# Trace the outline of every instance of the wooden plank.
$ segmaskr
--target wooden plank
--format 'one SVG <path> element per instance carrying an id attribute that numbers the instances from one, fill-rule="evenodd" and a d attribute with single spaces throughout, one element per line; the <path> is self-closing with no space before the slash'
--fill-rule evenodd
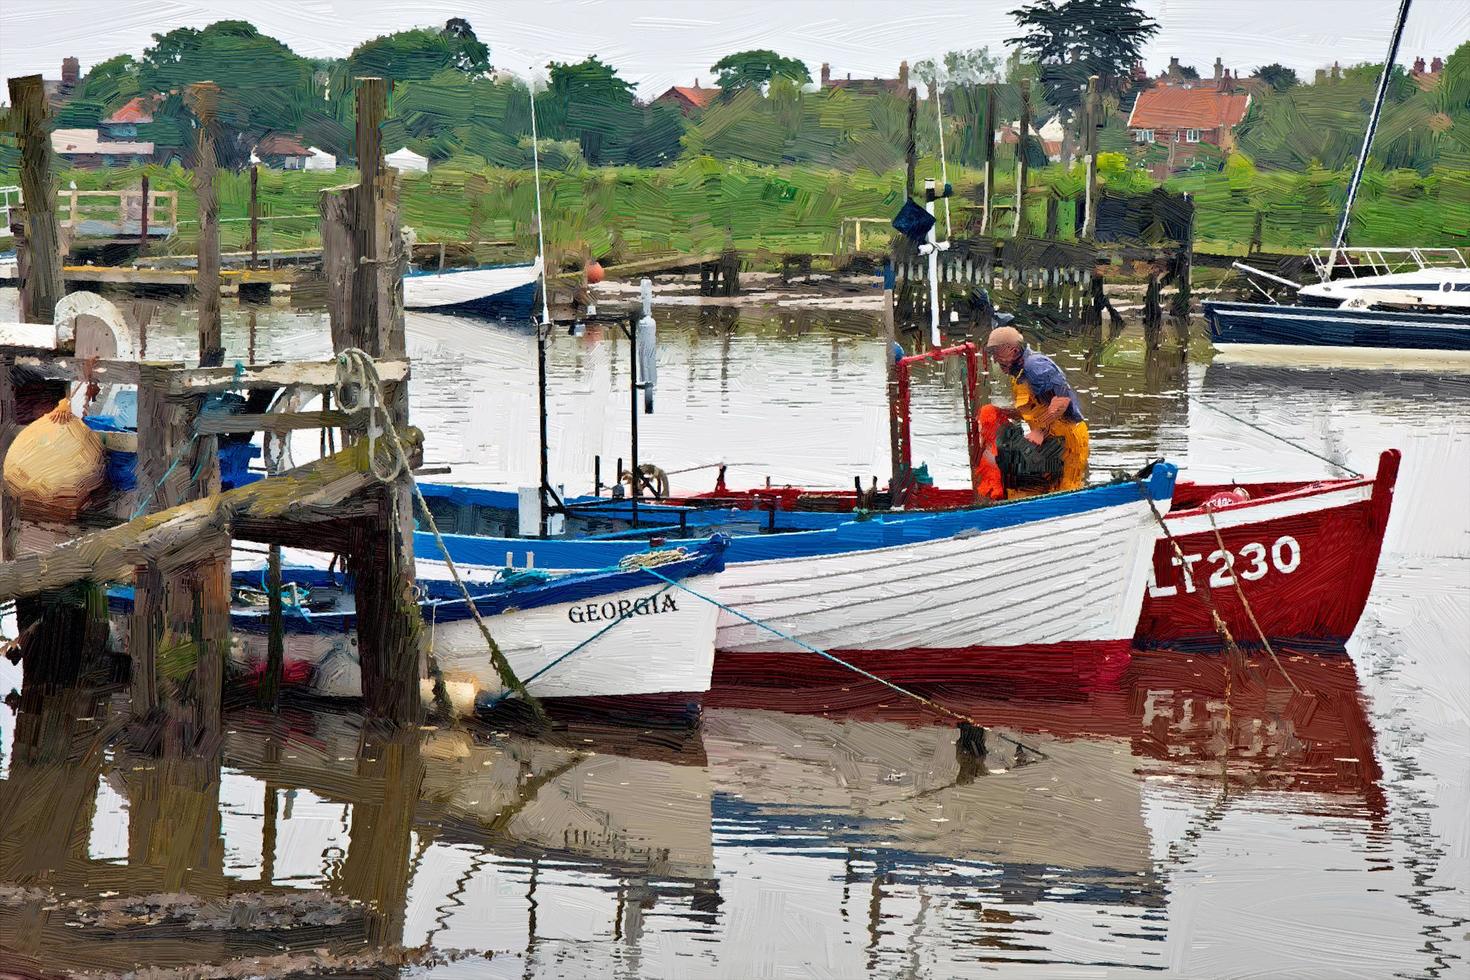
<path id="1" fill-rule="evenodd" d="M 657 256 L 623 263 L 605 268 L 605 275 L 611 278 L 623 278 L 659 272 L 677 271 L 719 261 L 721 251 Z M 571 280 L 580 279 L 584 273 L 574 272 L 550 277 L 555 280 Z"/>
<path id="2" fill-rule="evenodd" d="M 56 547 L 0 564 L 0 601 L 56 589 L 77 581 L 123 581 L 131 578 L 136 567 L 154 564 L 176 567 L 211 556 L 215 536 L 244 523 L 281 526 L 299 521 L 336 520 L 344 514 L 344 503 L 366 490 L 380 485 L 370 471 L 367 444 L 364 440 L 336 454 L 272 478 L 184 504 L 66 542 Z M 422 434 L 411 428 L 401 434 L 413 465 L 421 461 Z M 385 455 L 388 449 L 379 441 L 378 454 Z"/>
<path id="3" fill-rule="evenodd" d="M 185 368 L 180 362 L 147 362 L 153 366 L 170 369 L 170 394 L 177 396 L 300 385 L 322 388 L 336 386 L 336 361 L 315 362 L 284 362 L 244 365 L 238 371 L 231 367 L 207 368 Z M 83 377 L 87 367 L 86 363 L 71 357 L 48 356 L 51 352 L 0 346 L 0 350 L 13 355 L 19 364 L 45 365 L 74 379 Z M 103 383 L 136 385 L 140 381 L 140 366 L 137 361 L 99 360 L 92 364 L 92 375 Z M 394 359 L 376 362 L 377 372 L 386 387 L 401 383 L 410 377 L 410 366 L 407 360 Z"/>
<path id="4" fill-rule="evenodd" d="M 68 265 L 62 268 L 62 277 L 66 282 L 121 285 L 169 286 L 183 288 L 195 288 L 199 270 L 189 268 L 80 266 Z M 217 274 L 223 284 L 290 284 L 295 282 L 298 272 L 293 268 L 277 269 L 223 269 Z"/>
<path id="5" fill-rule="evenodd" d="M 325 428 L 357 428 L 366 427 L 367 413 L 349 414 L 338 410 L 291 413 L 240 414 L 236 415 L 214 414 L 201 415 L 196 421 L 194 429 L 202 435 L 214 435 L 258 432 L 262 431 L 277 432 Z"/>

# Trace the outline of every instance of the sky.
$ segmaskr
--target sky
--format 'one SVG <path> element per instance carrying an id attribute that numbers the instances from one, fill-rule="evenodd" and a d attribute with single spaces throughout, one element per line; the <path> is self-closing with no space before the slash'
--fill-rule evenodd
<path id="1" fill-rule="evenodd" d="M 893 77 L 902 58 L 912 62 L 953 49 L 987 46 L 994 52 L 1018 31 L 1009 13 L 1021 0 L 483 0 L 255 0 L 231 3 L 201 0 L 0 0 L 0 77 L 30 74 L 59 77 L 62 58 L 75 54 L 84 72 L 93 64 L 119 53 L 141 54 L 154 33 L 226 19 L 246 19 L 306 57 L 340 57 L 370 37 L 418 26 L 437 26 L 453 16 L 465 17 L 491 49 L 494 65 L 527 77 L 550 61 L 577 61 L 592 53 L 611 64 L 648 99 L 674 84 L 711 83 L 710 66 L 725 54 L 748 48 L 769 48 L 806 62 L 814 80 L 823 61 L 830 63 L 834 77 Z M 1278 61 L 1310 81 L 1316 67 L 1383 60 L 1397 4 L 1390 0 L 1143 0 L 1142 6 L 1162 27 L 1146 50 L 1145 66 L 1156 75 L 1174 54 L 1208 76 L 1216 56 L 1238 71 Z M 1400 53 L 1402 62 L 1446 54 L 1470 38 L 1470 3 L 1465 0 L 1414 0 Z"/>

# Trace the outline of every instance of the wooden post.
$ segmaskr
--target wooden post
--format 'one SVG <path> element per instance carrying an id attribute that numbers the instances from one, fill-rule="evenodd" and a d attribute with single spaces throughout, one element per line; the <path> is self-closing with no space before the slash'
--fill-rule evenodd
<path id="1" fill-rule="evenodd" d="M 324 272 L 328 281 L 328 303 L 335 351 L 355 347 L 376 358 L 405 356 L 401 278 L 408 262 L 400 233 L 397 173 L 383 166 L 380 127 L 386 112 L 387 81 L 379 78 L 357 79 L 357 145 L 360 184 L 323 192 L 321 199 Z M 365 707 L 369 714 L 393 722 L 416 725 L 421 718 L 419 637 L 420 617 L 414 594 L 413 503 L 408 486 L 401 481 L 377 494 L 377 512 L 372 520 L 355 522 L 350 530 L 347 562 L 356 582 L 359 651 Z M 386 392 L 387 409 L 401 432 L 408 415 L 406 384 L 398 384 Z"/>
<path id="2" fill-rule="evenodd" d="M 135 568 L 135 594 L 131 625 L 132 713 L 142 721 L 159 714 L 165 723 L 163 747 L 185 751 L 220 740 L 221 700 L 225 660 L 229 645 L 229 537 L 217 531 L 163 562 L 150 562 Z M 216 435 L 192 436 L 202 396 L 181 399 L 171 393 L 173 364 L 144 363 L 139 365 L 137 494 L 141 513 L 152 513 L 216 494 L 221 489 Z M 172 667 L 160 670 L 159 656 L 166 656 Z"/>
<path id="3" fill-rule="evenodd" d="M 140 197 L 140 226 L 138 247 L 140 256 L 146 254 L 148 246 L 149 210 L 151 193 L 149 178 L 145 173 L 141 178 Z"/>
<path id="4" fill-rule="evenodd" d="M 1263 212 L 1257 208 L 1254 215 L 1252 235 L 1248 247 L 1248 253 L 1253 255 L 1260 252 L 1263 247 Z"/>
<path id="5" fill-rule="evenodd" d="M 1084 118 L 1084 133 L 1086 160 L 1085 216 L 1081 236 L 1086 241 L 1092 241 L 1096 233 L 1095 206 L 1097 195 L 1097 161 L 1098 131 L 1102 122 L 1098 75 L 1088 77 Z"/>
<path id="6" fill-rule="evenodd" d="M 1059 236 L 1059 198 L 1054 192 L 1047 195 L 1046 202 L 1045 229 L 1044 236 L 1047 240 L 1056 241 Z"/>
<path id="7" fill-rule="evenodd" d="M 1184 240 L 1180 242 L 1175 261 L 1176 265 L 1175 278 L 1176 291 L 1171 306 L 1171 314 L 1179 327 L 1181 321 L 1186 321 L 1190 313 L 1193 237 L 1196 207 L 1191 197 L 1186 193 L 1184 197 L 1185 215 L 1185 225 Z"/>
<path id="8" fill-rule="evenodd" d="M 993 203 L 995 140 L 996 95 L 995 84 L 986 84 L 985 132 L 983 137 L 984 183 L 984 193 L 981 228 L 981 234 L 990 234 Z"/>
<path id="9" fill-rule="evenodd" d="M 1021 110 L 1018 124 L 1016 189 L 1014 197 L 1015 203 L 1012 236 L 1017 238 L 1022 237 L 1027 226 L 1025 219 L 1025 195 L 1028 176 L 1027 156 L 1026 149 L 1031 119 L 1030 82 L 1022 81 L 1021 86 Z"/>
<path id="10" fill-rule="evenodd" d="M 1144 299 L 1143 322 L 1147 350 L 1155 350 L 1159 347 L 1162 319 L 1162 308 L 1160 298 L 1160 274 L 1156 270 L 1150 274 Z"/>
<path id="11" fill-rule="evenodd" d="M 52 159 L 47 103 L 41 76 L 31 75 L 8 80 L 14 127 L 21 149 L 20 178 L 23 197 L 24 261 L 21 265 L 20 318 L 23 322 L 52 323 L 56 305 L 63 295 L 60 237 L 55 212 L 56 190 Z"/>
<path id="12" fill-rule="evenodd" d="M 258 266 L 259 202 L 258 197 L 258 165 L 252 165 L 250 169 L 249 228 L 249 241 L 250 261 L 249 268 L 254 271 Z"/>
<path id="13" fill-rule="evenodd" d="M 215 131 L 219 89 L 213 82 L 200 82 L 187 87 L 189 106 L 197 121 L 196 161 L 193 171 L 193 180 L 198 200 L 199 227 L 196 290 L 198 309 L 199 362 L 202 367 L 223 365 L 224 353 L 221 336 L 220 295 L 219 217 L 216 177 Z"/>
<path id="14" fill-rule="evenodd" d="M 913 198 L 916 176 L 917 152 L 917 90 L 911 87 L 908 92 L 907 127 L 907 134 L 905 154 L 906 168 L 906 176 L 904 194 L 906 200 Z"/>

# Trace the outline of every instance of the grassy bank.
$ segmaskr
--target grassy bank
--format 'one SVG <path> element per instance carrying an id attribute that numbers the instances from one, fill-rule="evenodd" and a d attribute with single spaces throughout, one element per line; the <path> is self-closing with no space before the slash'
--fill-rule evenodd
<path id="1" fill-rule="evenodd" d="M 615 261 L 656 252 L 716 250 L 730 245 L 745 252 L 834 252 L 843 218 L 890 218 L 899 208 L 902 175 L 752 165 L 697 157 L 660 169 L 604 168 L 542 174 L 548 246 L 557 255 L 598 255 Z M 1262 214 L 1265 250 L 1300 251 L 1329 241 L 1340 213 L 1347 180 L 1347 172 L 1313 169 L 1303 173 L 1262 172 L 1234 163 L 1221 172 L 1191 175 L 1168 181 L 1166 188 L 1192 193 L 1199 207 L 1195 242 L 1202 249 L 1238 251 L 1250 240 L 1256 213 Z M 457 168 L 451 162 L 426 174 L 405 174 L 404 216 L 421 241 L 511 241 L 506 251 L 527 255 L 535 248 L 534 185 L 528 170 Z M 1355 211 L 1353 241 L 1360 245 L 1459 246 L 1470 240 L 1470 171 L 1439 171 L 1423 176 L 1409 170 L 1367 175 Z M 322 189 L 355 180 L 355 171 L 293 172 L 261 170 L 262 249 L 317 245 L 316 199 Z M 242 247 L 247 239 L 248 172 L 220 177 L 222 244 L 226 250 Z M 173 252 L 190 252 L 198 214 L 189 174 L 181 169 L 148 167 L 152 188 L 180 191 L 180 233 L 167 247 Z M 142 168 L 63 172 L 59 186 L 88 190 L 137 186 Z M 976 172 L 952 167 L 954 222 L 959 228 L 975 202 Z M 1036 172 L 1036 182 L 1068 195 L 1080 189 L 1080 173 L 1053 166 Z M 1108 176 L 1104 183 L 1132 191 L 1154 185 L 1135 170 Z M 1044 225 L 1044 202 L 1033 194 L 1028 214 L 1031 227 L 1039 231 Z M 1003 166 L 997 192 L 1004 198 L 1014 191 L 1009 166 Z M 918 167 L 921 178 L 938 170 L 928 159 Z M 1071 207 L 1062 203 L 1062 228 L 1070 226 Z M 0 183 L 14 183 L 13 176 L 0 175 Z"/>

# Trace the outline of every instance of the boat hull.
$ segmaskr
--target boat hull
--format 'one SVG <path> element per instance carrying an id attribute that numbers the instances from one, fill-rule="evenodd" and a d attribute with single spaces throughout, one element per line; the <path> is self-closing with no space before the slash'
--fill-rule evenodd
<path id="1" fill-rule="evenodd" d="M 710 687 L 718 607 L 694 599 L 669 581 L 695 583 L 702 593 L 717 596 L 726 540 L 718 537 L 660 565 L 660 577 L 640 568 L 610 569 L 519 583 L 468 583 L 479 616 L 528 693 L 548 700 L 649 705 L 659 713 L 697 711 L 700 695 Z M 283 609 L 283 681 L 311 695 L 354 699 L 364 694 L 355 605 L 348 582 L 320 568 L 293 568 L 282 572 L 287 594 L 297 598 Z M 465 710 L 493 707 L 509 696 L 493 664 L 486 640 L 457 586 L 445 581 L 421 582 L 422 641 Z M 260 590 L 254 604 L 238 604 L 231 612 L 231 667 L 234 674 L 256 679 L 265 673 L 269 644 L 269 615 Z M 132 589 L 119 588 L 110 593 L 114 649 L 127 652 Z M 236 572 L 237 604 L 245 592 L 260 572 Z"/>
<path id="2" fill-rule="evenodd" d="M 699 693 L 709 689 L 717 609 L 657 584 L 580 601 L 507 612 L 486 619 L 486 625 L 516 674 L 537 698 L 576 699 L 644 698 L 650 705 L 697 705 Z M 330 697 L 359 697 L 363 693 L 355 621 L 352 617 L 315 617 L 292 623 L 285 633 L 285 661 L 288 681 L 293 679 L 308 693 Z M 484 638 L 472 618 L 437 623 L 432 613 L 425 613 L 427 640 L 447 682 L 471 683 L 477 692 L 494 698 L 505 692 L 489 658 Z M 268 635 L 255 624 L 240 625 L 237 617 L 231 660 L 238 673 L 260 675 L 265 669 Z M 694 579 L 701 591 L 716 588 L 712 577 Z M 580 650 L 555 667 L 551 663 L 584 642 Z M 612 627 L 593 640 L 588 638 L 615 622 Z M 631 611 L 620 622 L 619 610 Z"/>
<path id="3" fill-rule="evenodd" d="M 1001 528 L 973 537 L 954 537 L 892 548 L 787 561 L 729 564 L 722 582 L 725 603 L 786 635 L 780 637 L 729 612 L 721 617 L 716 641 L 719 676 L 808 675 L 825 664 L 803 644 L 836 654 L 891 680 L 901 676 L 911 682 L 956 680 L 997 654 L 1023 658 L 1071 655 L 1071 651 L 1093 647 L 1089 660 L 1126 653 L 1134 633 L 1152 556 L 1155 522 L 1145 500 Z"/>
<path id="4" fill-rule="evenodd" d="M 1303 357 L 1320 357 L 1330 352 L 1334 360 L 1348 358 L 1386 364 L 1442 363 L 1445 351 L 1461 359 L 1470 359 L 1470 314 L 1402 312 L 1268 304 L 1205 302 L 1204 311 L 1213 344 L 1223 353 L 1247 359 L 1293 360 Z"/>
<path id="5" fill-rule="evenodd" d="M 540 273 L 540 263 L 535 263 L 413 274 L 403 277 L 404 303 L 406 309 L 470 312 L 480 315 L 509 320 L 525 319 L 531 315 Z"/>
<path id="6" fill-rule="evenodd" d="M 1400 460 L 1396 449 L 1383 453 L 1376 477 L 1306 484 L 1217 509 L 1213 521 L 1201 507 L 1174 511 L 1164 521 L 1185 556 L 1182 564 L 1167 539 L 1156 544 L 1136 637 L 1139 646 L 1219 646 L 1221 642 L 1203 593 L 1207 592 L 1235 640 L 1245 647 L 1260 647 L 1262 632 L 1274 644 L 1303 649 L 1341 650 L 1360 620 L 1375 576 Z M 1195 487 L 1193 492 L 1207 498 L 1217 488 Z M 1237 579 L 1249 605 L 1249 613 L 1235 589 Z"/>

